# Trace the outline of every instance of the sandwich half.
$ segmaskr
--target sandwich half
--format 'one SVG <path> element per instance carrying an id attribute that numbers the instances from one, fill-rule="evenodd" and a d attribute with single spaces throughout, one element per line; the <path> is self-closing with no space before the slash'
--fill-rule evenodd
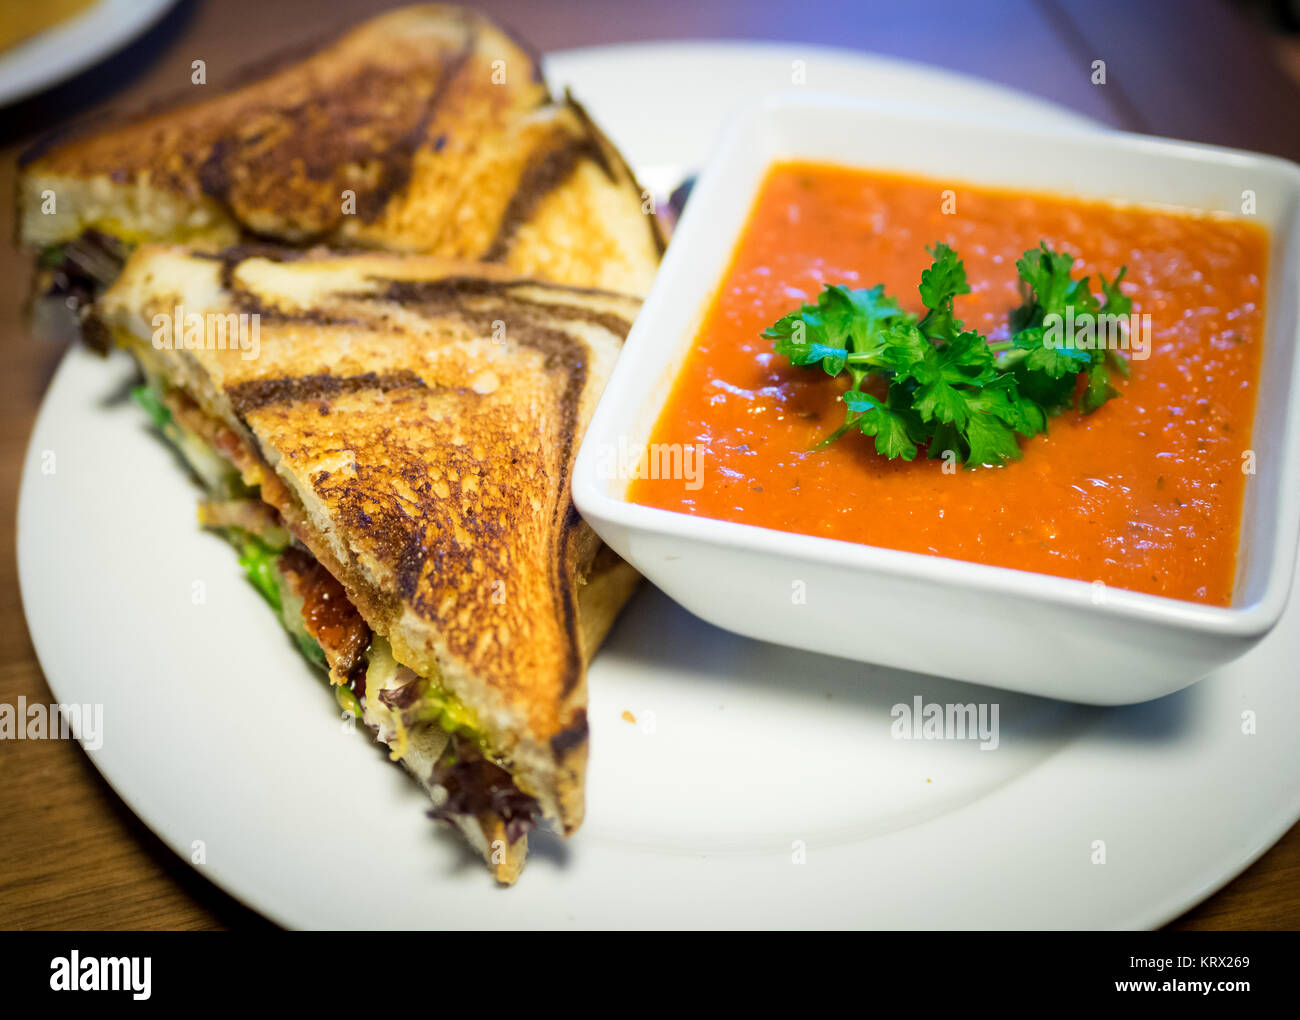
<path id="1" fill-rule="evenodd" d="M 18 184 L 19 241 L 38 253 L 37 322 L 65 308 L 79 314 L 116 275 L 133 246 L 151 242 L 218 248 L 251 241 L 415 252 L 486 262 L 558 282 L 645 296 L 664 247 L 657 223 L 625 161 L 575 101 L 551 98 L 534 55 L 485 17 L 460 7 L 431 4 L 398 9 L 366 21 L 308 56 L 283 61 L 225 93 L 211 94 L 207 85 L 192 85 L 191 96 L 132 117 L 43 142 L 24 156 Z"/>
<path id="2" fill-rule="evenodd" d="M 422 256 L 237 248 L 218 253 L 149 245 L 135 252 L 112 287 L 96 302 L 87 327 L 136 355 L 148 384 L 141 398 L 208 488 L 200 520 L 231 537 L 248 572 L 308 656 L 327 669 L 342 707 L 362 719 L 431 795 L 434 815 L 455 824 L 484 856 L 498 881 L 513 883 L 524 861 L 528 831 L 545 817 L 567 836 L 582 823 L 588 738 L 585 671 L 589 660 L 638 578 L 577 516 L 568 492 L 573 456 L 639 304 L 634 297 L 519 278 L 504 268 Z"/>

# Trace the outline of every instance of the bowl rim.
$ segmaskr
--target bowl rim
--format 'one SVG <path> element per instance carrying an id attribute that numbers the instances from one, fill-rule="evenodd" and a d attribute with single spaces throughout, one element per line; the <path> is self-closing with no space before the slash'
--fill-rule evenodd
<path id="1" fill-rule="evenodd" d="M 1283 417 L 1278 514 L 1270 547 L 1256 552 L 1269 558 L 1262 590 L 1255 600 L 1239 605 L 1219 606 L 1104 585 L 1104 598 L 1096 599 L 1096 582 L 792 532 L 642 505 L 610 493 L 596 469 L 594 449 L 617 437 L 614 405 L 633 377 L 653 378 L 677 357 L 675 345 L 652 340 L 655 322 L 687 268 L 711 279 L 710 300 L 732 256 L 738 236 L 734 236 L 719 265 L 691 251 L 691 237 L 708 227 L 701 200 L 729 186 L 727 172 L 737 149 L 769 114 L 795 109 L 830 108 L 861 116 L 923 118 L 937 126 L 970 126 L 971 120 L 916 105 L 808 92 L 769 95 L 734 112 L 693 189 L 695 201 L 687 204 L 651 290 L 633 325 L 579 449 L 572 477 L 573 501 L 584 518 L 632 531 L 839 568 L 863 576 L 935 583 L 977 594 L 1029 599 L 1099 616 L 1235 638 L 1261 637 L 1277 623 L 1289 598 L 1300 527 L 1300 397 L 1300 324 L 1290 341 L 1296 349 Z M 1173 163 L 1268 168 L 1290 177 L 1292 190 L 1300 198 L 1300 166 L 1281 157 L 1103 128 L 1021 128 L 984 120 L 979 125 L 1007 136 L 1031 137 L 1054 136 L 1103 150 L 1141 153 Z M 1287 238 L 1270 229 L 1270 265 L 1282 258 Z M 751 157 L 764 161 L 757 182 L 776 160 L 761 154 Z M 748 190 L 747 210 L 752 208 L 758 184 Z M 1243 514 L 1237 545 L 1250 523 Z M 1264 343 L 1275 342 L 1265 321 Z M 864 166 L 861 161 L 845 160 L 843 166 Z M 1134 200 L 1134 204 L 1149 209 L 1154 203 Z"/>

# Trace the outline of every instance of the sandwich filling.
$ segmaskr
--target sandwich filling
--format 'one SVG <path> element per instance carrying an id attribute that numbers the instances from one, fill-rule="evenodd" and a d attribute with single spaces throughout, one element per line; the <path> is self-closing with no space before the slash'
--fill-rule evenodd
<path id="1" fill-rule="evenodd" d="M 109 233 L 88 229 L 72 241 L 45 247 L 38 257 L 33 301 L 43 306 L 36 311 L 38 325 L 44 325 L 42 317 L 60 315 L 79 328 L 82 314 L 100 293 L 118 277 L 132 246 Z M 56 325 L 45 329 L 47 333 L 58 335 L 60 331 Z"/>
<path id="2" fill-rule="evenodd" d="M 422 676 L 396 661 L 387 638 L 371 630 L 338 581 L 290 531 L 276 508 L 262 498 L 260 485 L 249 483 L 248 454 L 236 434 L 210 417 L 183 392 L 152 378 L 132 394 L 203 484 L 208 497 L 199 504 L 199 523 L 223 534 L 238 550 L 240 565 L 310 663 L 327 671 L 340 709 L 365 723 L 390 750 L 390 758 L 412 768 L 409 752 L 413 744 L 437 750 L 431 774 L 417 776 L 435 798 L 431 817 L 464 827 L 474 820 L 487 832 L 502 826 L 511 845 L 538 825 L 542 815 L 539 801 L 516 786 L 507 761 L 494 751 L 472 711 L 441 684 L 437 676 Z"/>

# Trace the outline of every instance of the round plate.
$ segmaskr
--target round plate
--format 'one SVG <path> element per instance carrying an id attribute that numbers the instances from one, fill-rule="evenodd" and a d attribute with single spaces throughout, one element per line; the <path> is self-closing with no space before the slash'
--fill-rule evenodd
<path id="1" fill-rule="evenodd" d="M 177 0 L 97 0 L 92 6 L 63 22 L 56 24 L 12 48 L 0 53 L 0 106 L 22 99 L 84 70 L 145 32 L 174 4 Z"/>
<path id="2" fill-rule="evenodd" d="M 455 835 L 425 818 L 425 798 L 374 744 L 341 722 L 323 679 L 305 663 L 239 570 L 230 546 L 195 526 L 196 489 L 124 394 L 133 370 L 123 354 L 107 361 L 75 348 L 60 367 L 40 414 L 24 468 L 18 527 L 20 577 L 30 630 L 49 683 L 61 703 L 103 704 L 102 746 L 89 755 L 115 789 L 165 842 L 223 888 L 282 924 L 301 927 L 742 926 L 1025 927 L 1144 927 L 1169 920 L 1244 869 L 1300 816 L 1300 747 L 1292 728 L 1299 711 L 1300 610 L 1293 604 L 1276 632 L 1243 660 L 1179 694 L 1137 707 L 1103 710 L 1015 695 L 755 643 L 704 625 L 647 586 L 627 608 L 590 672 L 592 744 L 586 826 L 568 843 L 541 833 L 519 885 L 501 891 Z M 801 47 L 673 43 L 583 51 L 549 58 L 551 81 L 572 86 L 637 167 L 668 176 L 701 165 L 723 118 L 734 104 L 789 85 L 791 61 L 804 59 L 809 86 L 1058 125 L 1072 114 L 998 88 L 906 64 Z M 894 705 L 996 704 L 999 744 L 894 738 Z"/>

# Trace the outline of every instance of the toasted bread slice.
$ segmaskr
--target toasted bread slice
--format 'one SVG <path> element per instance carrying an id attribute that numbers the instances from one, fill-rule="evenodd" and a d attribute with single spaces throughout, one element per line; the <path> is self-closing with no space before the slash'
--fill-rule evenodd
<path id="1" fill-rule="evenodd" d="M 432 4 L 399 9 L 367 21 L 314 54 L 225 93 L 162 108 L 44 148 L 26 161 L 19 180 L 19 232 L 22 243 L 37 247 L 61 246 L 91 232 L 134 244 L 159 241 L 224 246 L 252 237 L 295 245 L 365 246 L 489 261 L 564 283 L 646 293 L 663 247 L 654 216 L 642 211 L 642 191 L 613 147 L 572 100 L 552 103 L 535 58 L 485 17 L 460 7 Z"/>
<path id="2" fill-rule="evenodd" d="M 396 661 L 450 693 L 472 715 L 491 755 L 569 834 L 583 821 L 587 736 L 585 671 L 588 659 L 637 581 L 634 571 L 606 549 L 574 510 L 568 491 L 572 458 L 640 302 L 624 295 L 522 279 L 499 267 L 462 264 L 427 256 L 248 250 L 216 254 L 148 246 L 133 254 L 119 279 L 96 303 L 92 324 L 133 349 L 150 375 L 181 391 L 238 442 L 245 483 L 255 484 L 293 533 L 338 580 L 368 625 L 389 642 Z M 238 341 L 239 316 L 246 316 L 243 347 Z M 515 867 L 502 860 L 498 878 Z"/>

